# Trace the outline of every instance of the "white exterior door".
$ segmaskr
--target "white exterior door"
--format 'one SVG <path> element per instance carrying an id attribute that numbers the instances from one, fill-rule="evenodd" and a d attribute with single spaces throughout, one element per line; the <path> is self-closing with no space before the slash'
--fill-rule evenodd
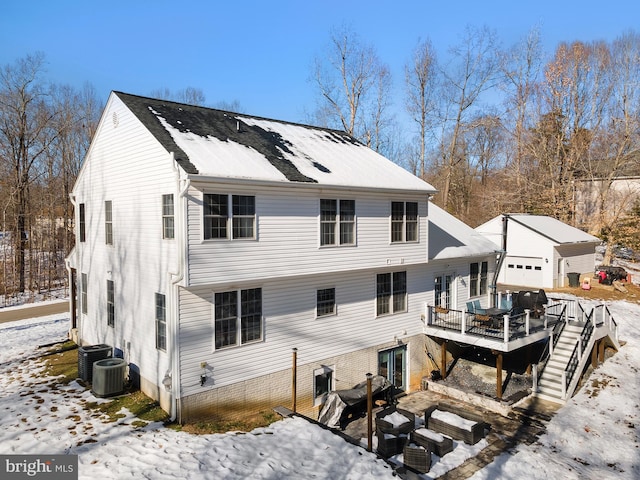
<path id="1" fill-rule="evenodd" d="M 542 269 L 543 259 L 541 258 L 507 256 L 505 263 L 505 284 L 543 288 L 543 278 Z"/>

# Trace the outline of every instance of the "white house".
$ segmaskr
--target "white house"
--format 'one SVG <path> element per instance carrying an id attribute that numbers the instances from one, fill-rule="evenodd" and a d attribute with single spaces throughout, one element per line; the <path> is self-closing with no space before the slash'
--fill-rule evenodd
<path id="1" fill-rule="evenodd" d="M 476 231 L 491 240 L 506 252 L 498 276 L 498 282 L 504 284 L 537 288 L 554 288 L 568 285 L 568 273 L 593 274 L 595 263 L 595 247 L 601 242 L 598 238 L 548 216 L 521 214 L 503 214 L 477 227 Z"/>
<path id="2" fill-rule="evenodd" d="M 141 388 L 180 421 L 207 416 L 232 416 L 291 403 L 293 357 L 297 365 L 297 411 L 316 414 L 328 390 L 351 388 L 370 372 L 384 375 L 401 391 L 419 390 L 422 377 L 430 370 L 425 359 L 424 313 L 426 305 L 439 302 L 461 307 L 470 295 L 484 298 L 495 267 L 495 246 L 478 236 L 478 246 L 468 246 L 455 235 L 463 231 L 471 239 L 473 230 L 428 203 L 434 188 L 342 132 L 112 92 L 71 195 L 76 208 L 76 246 L 67 259 L 76 294 L 72 300 L 74 334 L 81 345 L 108 344 L 127 361 Z"/>

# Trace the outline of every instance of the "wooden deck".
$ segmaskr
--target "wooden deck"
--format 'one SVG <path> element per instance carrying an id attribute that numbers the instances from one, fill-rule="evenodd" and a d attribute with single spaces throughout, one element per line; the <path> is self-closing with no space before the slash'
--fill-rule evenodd
<path id="1" fill-rule="evenodd" d="M 450 340 L 465 344 L 503 352 L 513 351 L 548 338 L 552 333 L 555 326 L 558 322 L 563 321 L 565 304 L 558 303 L 547 306 L 544 314 L 539 317 L 535 318 L 527 311 L 521 315 L 497 314 L 475 314 L 464 311 L 427 306 L 427 310 L 424 333 L 429 336 L 445 340 Z"/>

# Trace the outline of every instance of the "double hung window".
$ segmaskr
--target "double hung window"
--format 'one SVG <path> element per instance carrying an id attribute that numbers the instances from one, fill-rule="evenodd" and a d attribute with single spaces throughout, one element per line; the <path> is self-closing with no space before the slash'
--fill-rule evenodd
<path id="1" fill-rule="evenodd" d="M 165 294 L 155 293 L 155 316 L 156 348 L 159 350 L 166 351 L 166 298 Z"/>
<path id="2" fill-rule="evenodd" d="M 261 288 L 229 291 L 215 294 L 214 344 L 216 349 L 258 341 L 262 339 L 262 293 Z"/>
<path id="3" fill-rule="evenodd" d="M 107 325 L 111 327 L 115 327 L 115 305 L 114 282 L 111 280 L 107 280 L 107 291 L 106 289 L 107 297 Z"/>
<path id="4" fill-rule="evenodd" d="M 380 274 L 377 275 L 376 312 L 378 316 L 406 311 L 407 309 L 407 284 L 406 271 Z"/>
<path id="5" fill-rule="evenodd" d="M 480 263 L 470 263 L 470 280 L 469 284 L 470 288 L 469 297 L 475 297 L 487 294 L 488 261 L 484 261 Z"/>
<path id="6" fill-rule="evenodd" d="M 320 242 L 321 246 L 334 245 L 355 245 L 355 200 L 320 199 Z"/>
<path id="7" fill-rule="evenodd" d="M 86 242 L 86 220 L 85 203 L 80 203 L 79 206 L 79 215 L 78 226 L 79 238 L 79 242 Z"/>
<path id="8" fill-rule="evenodd" d="M 316 313 L 318 317 L 336 314 L 335 293 L 335 288 L 327 288 L 323 289 L 317 290 L 317 302 Z"/>
<path id="9" fill-rule="evenodd" d="M 162 196 L 162 213 L 163 235 L 163 239 L 173 239 L 175 235 L 174 205 L 173 194 L 166 194 Z"/>
<path id="10" fill-rule="evenodd" d="M 255 197 L 251 196 L 218 194 L 204 194 L 204 208 L 203 212 L 204 218 L 204 239 L 252 239 L 256 238 L 255 231 Z"/>
<path id="11" fill-rule="evenodd" d="M 112 201 L 109 200 L 104 202 L 105 212 L 105 243 L 108 245 L 113 245 L 113 218 L 112 205 Z"/>
<path id="12" fill-rule="evenodd" d="M 391 242 L 397 243 L 400 242 L 414 242 L 418 241 L 418 202 L 392 202 L 391 207 Z"/>

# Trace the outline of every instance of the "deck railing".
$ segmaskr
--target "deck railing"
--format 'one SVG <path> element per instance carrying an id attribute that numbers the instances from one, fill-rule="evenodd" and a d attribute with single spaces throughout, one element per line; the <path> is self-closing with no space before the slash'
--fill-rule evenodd
<path id="1" fill-rule="evenodd" d="M 462 334 L 500 340 L 506 343 L 552 327 L 558 322 L 561 314 L 544 315 L 540 318 L 532 318 L 528 310 L 521 314 L 493 316 L 427 305 L 427 326 L 458 332 Z"/>

